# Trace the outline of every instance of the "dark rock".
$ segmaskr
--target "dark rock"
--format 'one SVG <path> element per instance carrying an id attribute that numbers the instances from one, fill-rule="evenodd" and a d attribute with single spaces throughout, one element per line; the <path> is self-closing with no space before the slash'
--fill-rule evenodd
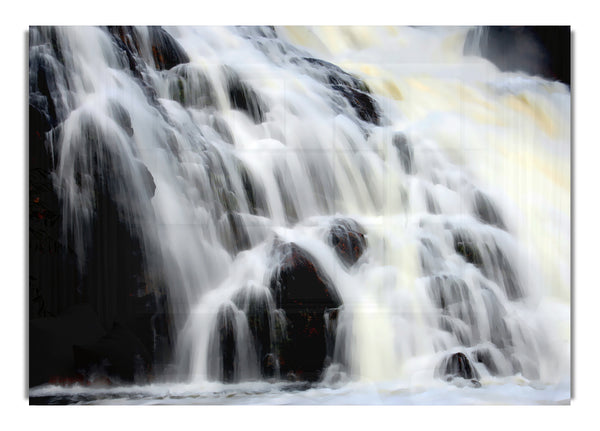
<path id="1" fill-rule="evenodd" d="M 342 95 L 354 109 L 359 117 L 364 121 L 369 122 L 376 125 L 380 125 L 380 108 L 373 98 L 369 95 L 370 91 L 366 84 L 361 80 L 344 71 L 340 68 L 333 64 L 320 59 L 306 57 L 299 59 L 295 58 L 290 61 L 297 64 L 303 62 L 308 63 L 314 67 L 325 78 L 325 82 L 333 89 Z"/>
<path id="2" fill-rule="evenodd" d="M 392 142 L 397 151 L 399 157 L 404 170 L 408 174 L 414 174 L 413 165 L 413 156 L 412 147 L 410 146 L 406 137 L 402 132 L 398 132 L 393 136 L 393 140 Z"/>
<path id="3" fill-rule="evenodd" d="M 153 197 L 155 193 L 156 189 L 156 185 L 154 179 L 154 178 L 148 169 L 145 164 L 140 161 L 138 164 L 139 173 L 142 178 L 145 185 L 149 197 Z"/>
<path id="4" fill-rule="evenodd" d="M 483 264 L 482 257 L 480 252 L 472 240 L 465 233 L 461 232 L 456 232 L 453 234 L 454 244 L 454 248 L 456 252 L 464 258 L 467 262 L 479 267 Z"/>
<path id="5" fill-rule="evenodd" d="M 244 165 L 240 163 L 239 170 L 246 197 L 250 213 L 254 215 L 265 216 L 269 216 L 269 208 L 266 201 L 264 188 L 260 182 L 256 179 Z"/>
<path id="6" fill-rule="evenodd" d="M 327 332 L 325 316 L 328 309 L 339 308 L 342 302 L 333 283 L 317 263 L 314 257 L 294 243 L 275 242 L 273 254 L 278 263 L 270 278 L 270 288 L 274 296 L 276 307 L 283 310 L 287 321 L 286 328 L 286 338 L 282 342 L 279 361 L 282 375 L 294 374 L 297 379 L 313 381 L 319 378 L 323 370 L 327 356 Z"/>
<path id="7" fill-rule="evenodd" d="M 109 112 L 111 116 L 120 127 L 125 131 L 128 136 L 133 136 L 134 132 L 132 127 L 131 118 L 128 112 L 119 102 L 115 100 L 111 100 L 109 104 Z"/>
<path id="8" fill-rule="evenodd" d="M 242 81 L 238 74 L 229 67 L 225 67 L 224 72 L 227 77 L 227 89 L 230 102 L 233 108 L 241 110 L 247 113 L 257 125 L 265 121 L 265 114 L 267 107 L 254 89 L 252 89 L 248 83 Z"/>
<path id="9" fill-rule="evenodd" d="M 29 386 L 31 387 L 50 382 L 59 383 L 75 382 L 77 377 L 72 348 L 73 344 L 81 344 L 94 343 L 103 336 L 105 332 L 94 310 L 87 304 L 79 304 L 68 308 L 57 317 L 50 317 L 33 319 L 29 321 Z"/>
<path id="10" fill-rule="evenodd" d="M 364 121 L 372 123 L 376 125 L 380 124 L 380 112 L 377 103 L 367 93 L 348 86 L 338 85 L 333 85 L 332 88 L 342 94 L 354 109 L 360 118 Z"/>
<path id="11" fill-rule="evenodd" d="M 302 60 L 320 68 L 326 72 L 327 81 L 332 85 L 348 86 L 366 93 L 370 93 L 370 91 L 365 83 L 361 80 L 346 72 L 336 65 L 320 59 L 307 57 L 303 57 Z"/>
<path id="12" fill-rule="evenodd" d="M 344 219 L 338 218 L 333 221 L 330 229 L 328 238 L 329 242 L 335 249 L 338 256 L 345 265 L 349 267 L 355 264 L 365 251 L 367 244 L 364 228 L 353 219 Z"/>
<path id="13" fill-rule="evenodd" d="M 236 320 L 235 315 L 236 311 L 233 304 L 228 303 L 221 306 L 217 315 L 213 345 L 209 350 L 212 353 L 216 352 L 217 362 L 209 364 L 211 377 L 221 380 L 227 383 L 234 382 L 236 377 L 235 370 L 237 349 L 236 344 Z"/>
<path id="14" fill-rule="evenodd" d="M 265 378 L 273 378 L 279 376 L 278 349 L 282 331 L 277 326 L 277 320 L 275 314 L 275 307 L 270 290 L 256 287 L 257 286 L 248 286 L 240 291 L 231 299 L 239 310 L 243 311 L 246 317 L 251 335 L 256 357 L 260 362 L 259 366 L 261 371 L 261 375 Z"/>
<path id="15" fill-rule="evenodd" d="M 478 30 L 470 30 L 465 41 L 464 53 L 468 55 L 481 55 L 492 62 L 502 71 L 522 71 L 532 75 L 538 75 L 549 79 L 558 80 L 568 85 L 571 85 L 571 39 L 569 26 L 486 26 Z"/>
<path id="16" fill-rule="evenodd" d="M 185 51 L 175 39 L 161 27 L 151 26 L 148 29 L 152 53 L 155 66 L 159 70 L 167 70 L 184 63 L 188 63 L 190 60 Z"/>
<path id="17" fill-rule="evenodd" d="M 223 215 L 219 221 L 219 231 L 222 242 L 226 247 L 228 251 L 234 255 L 240 252 L 251 248 L 252 244 L 243 220 L 239 213 L 232 212 L 228 212 Z"/>
<path id="18" fill-rule="evenodd" d="M 455 378 L 462 378 L 466 380 L 473 380 L 477 381 L 480 377 L 478 372 L 472 365 L 470 361 L 465 354 L 458 352 L 460 353 L 455 353 L 443 359 L 436 369 L 436 375 L 449 381 Z"/>
<path id="19" fill-rule="evenodd" d="M 270 353 L 263 357 L 263 359 L 261 362 L 261 370 L 263 378 L 272 378 L 276 377 L 279 366 L 277 358 L 274 354 Z"/>
<path id="20" fill-rule="evenodd" d="M 174 72 L 168 76 L 170 97 L 187 107 L 203 108 L 215 105 L 216 97 L 213 86 L 204 72 L 197 67 L 187 64 L 183 64 L 175 67 L 170 72 Z"/>
<path id="21" fill-rule="evenodd" d="M 73 345 L 73 353 L 75 369 L 94 380 L 98 375 L 107 377 L 110 382 L 134 382 L 138 383 L 145 382 L 150 371 L 152 363 L 152 357 L 137 336 L 125 326 L 115 322 L 112 328 L 108 333 L 93 344 Z"/>

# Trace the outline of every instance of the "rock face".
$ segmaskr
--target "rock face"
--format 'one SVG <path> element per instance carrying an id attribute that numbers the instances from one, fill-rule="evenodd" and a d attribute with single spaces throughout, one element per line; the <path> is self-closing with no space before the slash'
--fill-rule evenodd
<path id="1" fill-rule="evenodd" d="M 367 246 L 364 228 L 352 219 L 341 219 L 339 218 L 334 220 L 330 229 L 328 239 L 330 244 L 334 247 L 337 254 L 341 261 L 348 267 L 354 265 L 363 254 Z"/>
<path id="2" fill-rule="evenodd" d="M 134 333 L 119 323 L 115 323 L 109 332 L 94 343 L 82 345 L 77 344 L 73 345 L 74 366 L 77 371 L 84 374 L 87 379 L 96 379 L 101 376 L 108 381 L 136 383 L 146 383 L 151 370 L 152 362 L 152 356 Z"/>
<path id="3" fill-rule="evenodd" d="M 295 379 L 314 381 L 319 378 L 327 360 L 327 339 L 333 334 L 327 334 L 326 313 L 341 306 L 342 302 L 336 289 L 331 280 L 318 265 L 314 257 L 294 243 L 275 243 L 274 253 L 279 262 L 270 279 L 270 286 L 275 302 L 275 306 L 285 312 L 286 322 L 286 336 L 281 343 L 280 358 L 281 376 L 291 376 Z"/>
<path id="4" fill-rule="evenodd" d="M 152 60 L 157 70 L 168 70 L 180 64 L 184 64 L 190 61 L 188 56 L 179 43 L 162 28 L 157 26 L 147 27 Z M 142 52 L 141 45 L 141 38 L 137 28 L 130 26 L 109 26 L 108 30 L 114 37 L 119 39 L 129 51 L 131 55 L 135 54 L 139 56 Z"/>
<path id="5" fill-rule="evenodd" d="M 30 320 L 29 325 L 29 386 L 33 387 L 48 382 L 60 383 L 72 382 L 77 380 L 72 348 L 74 344 L 81 344 L 94 343 L 106 333 L 94 310 L 88 305 L 76 305 L 66 309 L 58 317 L 41 317 Z"/>
<path id="6" fill-rule="evenodd" d="M 87 184 L 92 200 L 93 215 L 85 233 L 88 237 L 85 264 L 80 266 L 70 233 L 63 232 L 66 214 L 58 196 L 61 185 L 51 180 L 58 160 L 57 146 L 48 145 L 49 137 L 58 142 L 64 130 L 63 123 L 69 111 L 68 97 L 61 97 L 61 92 L 66 92 L 68 75 L 64 63 L 67 53 L 61 51 L 60 30 L 32 27 L 30 33 L 29 182 L 29 244 L 30 352 L 30 386 L 39 385 L 50 380 L 65 381 L 75 376 L 73 345 L 94 346 L 118 318 L 123 329 L 131 332 L 149 354 L 152 362 L 166 364 L 170 357 L 171 346 L 169 306 L 160 280 L 150 280 L 147 276 L 142 242 L 134 226 L 125 219 L 114 190 L 134 187 L 130 178 L 141 178 L 144 186 L 142 192 L 132 194 L 142 201 L 149 201 L 156 189 L 153 177 L 145 165 L 137 159 L 130 166 L 109 149 L 118 133 L 111 133 L 93 118 L 81 123 L 79 148 L 89 147 L 91 151 L 74 161 L 73 181 L 80 191 Z M 129 113 L 117 100 L 109 101 L 106 112 L 124 132 L 125 140 L 135 135 Z M 86 336 L 80 336 L 61 327 L 62 323 L 78 307 L 87 307 L 101 329 L 97 331 L 89 321 L 78 317 L 73 325 L 89 329 Z M 128 45 L 116 36 L 122 47 L 138 44 L 133 28 L 121 28 L 121 35 Z M 123 373 L 119 378 L 128 379 L 132 373 Z M 129 53 L 134 66 L 138 66 L 130 49 Z M 38 334 L 45 334 L 41 342 Z M 79 355 L 80 365 L 85 363 Z"/>
<path id="7" fill-rule="evenodd" d="M 487 26 L 483 28 L 485 37 L 478 38 L 476 30 L 471 30 L 468 34 L 465 42 L 464 53 L 469 54 L 481 55 L 492 62 L 502 71 L 522 71 L 534 75 L 538 75 L 546 78 L 560 81 L 570 86 L 571 81 L 571 73 L 570 26 Z"/>

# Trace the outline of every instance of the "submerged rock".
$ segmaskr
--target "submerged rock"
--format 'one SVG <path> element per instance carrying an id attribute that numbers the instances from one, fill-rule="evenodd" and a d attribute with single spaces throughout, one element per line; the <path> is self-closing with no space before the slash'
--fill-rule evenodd
<path id="1" fill-rule="evenodd" d="M 480 378 L 479 374 L 465 354 L 458 352 L 460 353 L 455 353 L 443 359 L 436 369 L 436 375 L 441 378 L 451 381 L 455 378 L 462 378 L 470 381 L 473 386 L 480 387 L 479 378 Z"/>
<path id="2" fill-rule="evenodd" d="M 334 248 L 338 256 L 345 265 L 349 267 L 355 264 L 365 251 L 367 244 L 364 228 L 353 219 L 343 219 L 339 218 L 334 220 L 330 229 L 328 238 L 329 242 Z"/>
<path id="3" fill-rule="evenodd" d="M 274 248 L 274 256 L 278 259 L 278 263 L 270 278 L 270 288 L 273 294 L 276 306 L 285 312 L 286 322 L 286 336 L 282 343 L 280 353 L 281 375 L 293 374 L 296 379 L 313 381 L 318 380 L 323 370 L 327 356 L 328 335 L 326 325 L 326 312 L 330 309 L 338 308 L 343 304 L 333 283 L 312 255 L 294 243 L 285 243 L 277 242 Z"/>

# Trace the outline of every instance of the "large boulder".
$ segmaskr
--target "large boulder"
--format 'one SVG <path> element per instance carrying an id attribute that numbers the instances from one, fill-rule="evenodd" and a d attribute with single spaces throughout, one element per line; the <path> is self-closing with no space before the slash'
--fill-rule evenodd
<path id="1" fill-rule="evenodd" d="M 326 316 L 331 314 L 331 310 L 339 308 L 343 303 L 333 283 L 312 255 L 294 243 L 276 242 L 273 251 L 274 257 L 278 263 L 270 278 L 270 286 L 275 302 L 275 306 L 285 312 L 286 328 L 284 340 L 281 342 L 279 362 L 282 376 L 291 376 L 295 379 L 313 381 L 318 380 L 328 360 L 328 342 L 334 334 L 328 333 L 328 328 L 336 325 L 326 325 Z"/>
<path id="2" fill-rule="evenodd" d="M 340 260 L 348 267 L 354 265 L 362 255 L 367 247 L 367 241 L 365 235 L 366 231 L 359 223 L 352 219 L 348 218 L 336 218 L 332 223 L 329 232 L 328 239 L 329 243 L 333 246 Z"/>

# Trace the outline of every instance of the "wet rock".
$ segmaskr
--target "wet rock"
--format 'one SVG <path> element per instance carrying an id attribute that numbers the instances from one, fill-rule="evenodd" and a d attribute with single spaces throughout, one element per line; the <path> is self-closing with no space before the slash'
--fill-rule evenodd
<path id="1" fill-rule="evenodd" d="M 266 201 L 264 188 L 260 182 L 256 179 L 244 165 L 240 163 L 239 170 L 245 193 L 246 200 L 250 213 L 254 215 L 265 216 L 269 216 L 269 209 Z"/>
<path id="2" fill-rule="evenodd" d="M 94 379 L 98 375 L 105 376 L 112 382 L 132 382 L 141 383 L 146 381 L 152 365 L 152 357 L 139 339 L 131 330 L 116 321 L 111 330 L 104 336 L 99 339 L 96 343 L 83 345 L 73 345 L 73 354 L 75 369 Z"/>
<path id="3" fill-rule="evenodd" d="M 394 134 L 392 144 L 396 149 L 402 165 L 406 173 L 410 174 L 414 173 L 413 166 L 413 155 L 412 148 L 409 144 L 406 135 L 400 132 L 396 132 L 398 133 Z"/>
<path id="4" fill-rule="evenodd" d="M 354 109 L 358 116 L 364 121 L 372 123 L 376 125 L 380 124 L 380 112 L 377 103 L 366 93 L 351 87 L 340 85 L 333 85 L 332 88 L 342 94 Z"/>
<path id="5" fill-rule="evenodd" d="M 213 377 L 219 378 L 226 383 L 235 381 L 235 361 L 237 352 L 236 345 L 236 333 L 235 335 L 236 325 L 235 310 L 231 304 L 224 304 L 219 310 L 216 323 L 217 337 L 217 346 L 216 346 L 220 361 L 215 368 L 213 363 Z"/>
<path id="6" fill-rule="evenodd" d="M 254 347 L 256 356 L 260 361 L 261 375 L 266 378 L 271 378 L 276 376 L 279 371 L 279 367 L 277 358 L 278 338 L 279 335 L 276 326 L 276 319 L 274 314 L 275 306 L 271 296 L 270 290 L 255 286 L 250 285 L 238 292 L 232 299 L 232 301 L 238 309 L 244 312 L 252 338 L 252 343 Z"/>
<path id="7" fill-rule="evenodd" d="M 230 102 L 233 108 L 241 110 L 247 113 L 257 125 L 265 121 L 265 112 L 267 111 L 267 107 L 254 89 L 247 83 L 242 81 L 238 74 L 232 69 L 228 67 L 224 67 L 224 72 L 227 77 L 227 90 Z"/>
<path id="8" fill-rule="evenodd" d="M 138 161 L 138 169 L 146 187 L 147 192 L 149 197 L 153 197 L 155 193 L 156 189 L 156 185 L 154 179 L 154 178 L 144 163 Z"/>
<path id="9" fill-rule="evenodd" d="M 203 108 L 214 105 L 216 100 L 214 89 L 210 81 L 204 72 L 197 67 L 189 64 L 184 64 L 174 67 L 170 72 L 174 72 L 168 76 L 169 94 L 172 99 L 177 101 L 186 107 Z"/>
<path id="10" fill-rule="evenodd" d="M 485 194 L 478 190 L 474 194 L 473 200 L 474 212 L 477 218 L 479 218 L 484 223 L 496 226 L 501 229 L 506 229 L 505 224 L 498 209 L 496 207 L 492 200 Z"/>
<path id="11" fill-rule="evenodd" d="M 76 369 L 73 356 L 72 345 L 78 344 L 94 343 L 106 333 L 95 312 L 89 304 L 79 304 L 68 308 L 57 317 L 48 317 L 29 320 L 29 386 L 33 387 L 51 381 L 67 381 L 76 379 Z"/>
<path id="12" fill-rule="evenodd" d="M 367 244 L 364 228 L 359 223 L 352 219 L 344 219 L 338 218 L 333 221 L 329 232 L 328 241 L 334 247 L 337 254 L 340 259 L 345 265 L 349 267 L 355 264 L 365 251 Z"/>
<path id="13" fill-rule="evenodd" d="M 472 240 L 465 234 L 461 232 L 456 232 L 453 234 L 454 244 L 454 248 L 456 252 L 464 258 L 467 262 L 479 267 L 483 264 L 482 257 L 480 252 Z"/>
<path id="14" fill-rule="evenodd" d="M 311 64 L 317 71 L 319 75 L 324 77 L 326 83 L 334 90 L 343 96 L 354 109 L 357 114 L 362 120 L 376 125 L 380 125 L 380 108 L 373 98 L 369 95 L 370 91 L 366 84 L 361 80 L 344 71 L 340 68 L 333 64 L 320 59 L 306 57 L 301 58 L 295 58 L 290 61 L 297 64 L 304 62 Z"/>
<path id="15" fill-rule="evenodd" d="M 319 265 L 314 257 L 294 243 L 275 242 L 273 253 L 278 263 L 270 278 L 270 287 L 277 307 L 285 312 L 286 322 L 286 336 L 281 345 L 279 361 L 282 375 L 293 374 L 297 379 L 313 381 L 319 379 L 324 367 L 327 356 L 327 332 L 325 315 L 327 310 L 340 307 L 342 302 L 333 283 Z"/>
<path id="16" fill-rule="evenodd" d="M 466 55 L 480 55 L 495 64 L 501 71 L 522 71 L 532 75 L 538 75 L 549 79 L 558 80 L 568 85 L 571 83 L 571 48 L 570 26 L 486 26 L 481 29 L 468 31 L 463 50 Z M 478 37 L 478 31 L 484 31 L 483 37 Z"/>
<path id="17" fill-rule="evenodd" d="M 261 364 L 261 368 L 262 376 L 268 379 L 276 377 L 277 371 L 279 367 L 278 363 L 277 358 L 274 354 L 270 353 L 263 357 Z"/>
<path id="18" fill-rule="evenodd" d="M 115 100 L 111 100 L 109 104 L 109 111 L 112 117 L 119 126 L 125 131 L 128 136 L 133 136 L 134 132 L 132 125 L 131 118 L 128 112 L 119 102 Z"/>
<path id="19" fill-rule="evenodd" d="M 190 61 L 189 57 L 179 43 L 168 33 L 162 28 L 162 27 L 150 26 L 148 29 L 153 58 L 155 65 L 158 70 L 168 70 L 180 64 L 187 63 Z"/>
<path id="20" fill-rule="evenodd" d="M 455 378 L 460 378 L 472 381 L 473 385 L 480 386 L 478 381 L 480 377 L 479 374 L 465 354 L 458 352 L 460 353 L 455 353 L 443 359 L 438 366 L 436 370 L 436 375 L 441 378 L 451 381 Z"/>
<path id="21" fill-rule="evenodd" d="M 222 242 L 227 248 L 229 252 L 235 255 L 241 251 L 251 248 L 252 244 L 243 220 L 239 213 L 229 212 L 224 214 L 219 221 L 219 231 Z"/>

